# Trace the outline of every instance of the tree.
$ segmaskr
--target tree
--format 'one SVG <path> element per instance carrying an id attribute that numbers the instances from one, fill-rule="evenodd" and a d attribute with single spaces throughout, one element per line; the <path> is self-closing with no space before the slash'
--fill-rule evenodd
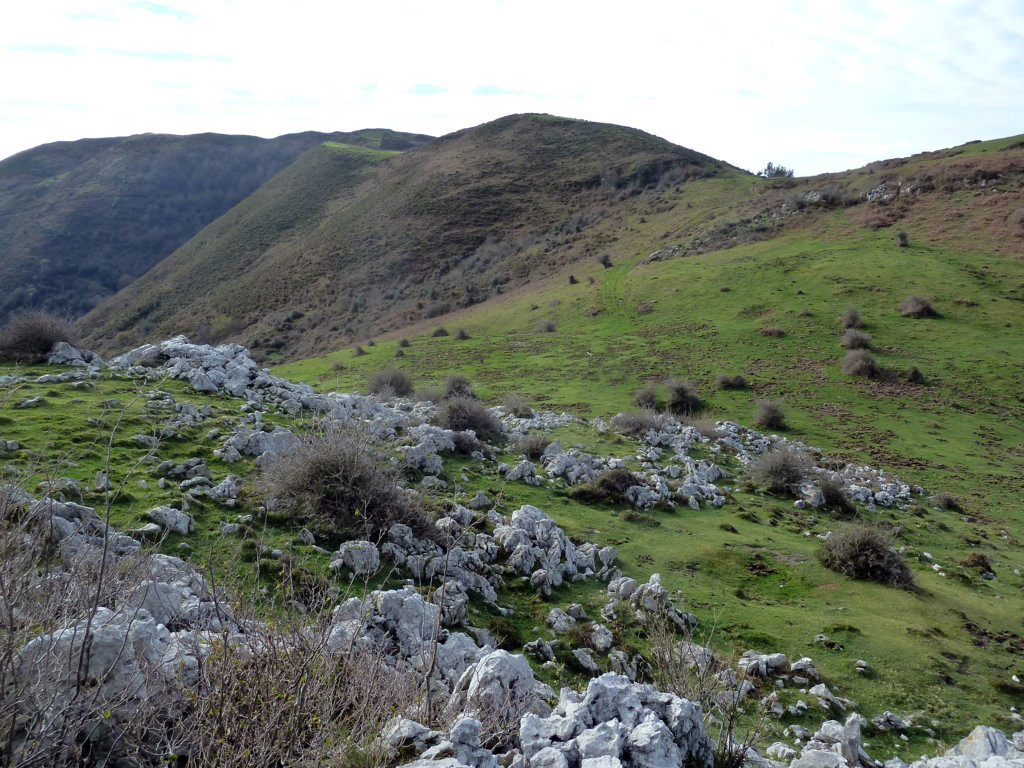
<path id="1" fill-rule="evenodd" d="M 794 173 L 793 169 L 789 169 L 781 165 L 776 166 L 772 162 L 768 162 L 766 167 L 758 173 L 758 175 L 767 178 L 793 177 Z"/>

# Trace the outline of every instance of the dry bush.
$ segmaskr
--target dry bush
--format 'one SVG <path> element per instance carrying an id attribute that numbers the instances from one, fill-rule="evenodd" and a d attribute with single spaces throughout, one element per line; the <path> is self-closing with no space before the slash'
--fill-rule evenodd
<path id="1" fill-rule="evenodd" d="M 625 494 L 629 487 L 643 484 L 636 474 L 625 468 L 615 468 L 601 473 L 592 481 L 570 488 L 569 495 L 574 498 L 583 501 L 594 503 L 608 502 L 622 503 L 626 501 Z"/>
<path id="2" fill-rule="evenodd" d="M 459 329 L 456 334 L 455 337 L 456 340 L 469 340 L 470 336 L 467 331 L 463 329 Z"/>
<path id="3" fill-rule="evenodd" d="M 962 512 L 963 508 L 961 501 L 956 497 L 947 493 L 940 493 L 930 498 L 933 504 L 943 510 Z"/>
<path id="4" fill-rule="evenodd" d="M 574 275 L 570 275 L 569 278 L 569 284 L 573 285 L 578 284 L 579 281 L 576 279 Z"/>
<path id="5" fill-rule="evenodd" d="M 633 398 L 635 405 L 640 408 L 645 409 L 657 410 L 661 407 L 656 386 L 653 384 L 648 384 L 636 391 Z"/>
<path id="6" fill-rule="evenodd" d="M 748 764 L 747 759 L 766 738 L 770 730 L 767 708 L 753 704 L 754 716 L 747 712 L 741 692 L 748 689 L 753 696 L 763 681 L 750 677 L 738 664 L 738 657 L 717 652 L 695 642 L 689 631 L 680 637 L 675 626 L 666 619 L 652 615 L 643 625 L 650 649 L 650 659 L 654 680 L 659 690 L 671 693 L 700 705 L 707 731 L 715 745 L 713 764 L 716 768 L 740 768 Z"/>
<path id="7" fill-rule="evenodd" d="M 865 325 L 860 315 L 858 307 L 853 306 L 849 306 L 839 318 L 841 326 L 848 329 L 856 329 L 863 328 Z"/>
<path id="8" fill-rule="evenodd" d="M 476 398 L 471 383 L 467 377 L 461 374 L 453 374 L 446 379 L 442 396 L 444 399 L 461 398 Z"/>
<path id="9" fill-rule="evenodd" d="M 666 382 L 668 393 L 666 407 L 669 412 L 675 415 L 692 415 L 700 409 L 702 401 L 690 381 L 678 379 L 671 379 Z"/>
<path id="10" fill-rule="evenodd" d="M 29 311 L 11 318 L 0 330 L 0 358 L 28 363 L 44 362 L 55 344 L 62 341 L 74 344 L 74 339 L 69 322 L 65 319 L 44 311 Z"/>
<path id="11" fill-rule="evenodd" d="M 825 506 L 845 515 L 851 515 L 855 513 L 856 509 L 844 490 L 841 482 L 833 477 L 829 477 L 821 482 L 819 486 L 824 499 Z"/>
<path id="12" fill-rule="evenodd" d="M 747 389 L 748 383 L 744 376 L 738 374 L 732 375 L 721 373 L 716 376 L 715 382 L 719 389 Z"/>
<path id="13" fill-rule="evenodd" d="M 446 337 L 450 335 L 448 331 L 443 327 L 439 327 L 432 332 L 431 337 Z"/>
<path id="14" fill-rule="evenodd" d="M 353 349 L 354 356 L 363 356 L 368 354 L 363 347 L 359 345 L 355 345 Z"/>
<path id="15" fill-rule="evenodd" d="M 345 370 L 346 367 L 341 360 L 334 360 L 331 364 L 332 371 L 339 372 Z"/>
<path id="16" fill-rule="evenodd" d="M 696 430 L 702 435 L 712 440 L 718 439 L 724 436 L 723 430 L 719 427 L 714 419 L 709 417 L 697 417 L 693 418 L 686 418 L 682 420 L 684 424 L 691 427 Z"/>
<path id="17" fill-rule="evenodd" d="M 890 539 L 880 531 L 862 526 L 852 526 L 831 536 L 825 540 L 817 553 L 818 559 L 825 567 L 851 578 L 874 581 L 906 589 L 914 589 L 912 574 L 899 553 L 893 549 Z"/>
<path id="18" fill-rule="evenodd" d="M 368 385 L 369 393 L 382 394 L 388 391 L 399 397 L 409 396 L 413 391 L 413 384 L 411 379 L 405 372 L 395 368 L 390 368 L 371 374 Z"/>
<path id="19" fill-rule="evenodd" d="M 784 412 L 780 401 L 766 401 L 762 400 L 757 402 L 757 408 L 755 413 L 754 422 L 755 426 L 762 428 L 778 430 L 783 430 L 787 429 Z"/>
<path id="20" fill-rule="evenodd" d="M 185 749 L 191 765 L 214 765 L 232 768 L 255 766 L 320 764 L 325 754 L 334 754 L 348 766 L 390 764 L 397 757 L 380 735 L 395 715 L 422 716 L 423 684 L 412 672 L 395 670 L 382 649 L 356 650 L 340 654 L 330 652 L 327 627 L 311 630 L 300 621 L 276 621 L 271 625 L 253 622 L 247 643 L 217 642 L 199 669 L 198 683 L 185 691 L 185 713 L 176 726 L 187 739 Z"/>
<path id="21" fill-rule="evenodd" d="M 762 455 L 749 466 L 748 471 L 750 479 L 754 486 L 762 490 L 773 493 L 791 493 L 806 479 L 812 464 L 805 454 L 787 447 L 774 449 Z"/>
<path id="22" fill-rule="evenodd" d="M 909 239 L 908 234 L 904 229 L 900 229 L 895 232 L 895 241 L 898 247 L 907 247 L 909 244 Z"/>
<path id="23" fill-rule="evenodd" d="M 912 318 L 936 318 L 941 316 L 926 298 L 916 295 L 910 295 L 904 301 L 899 304 L 897 308 L 901 315 Z"/>
<path id="24" fill-rule="evenodd" d="M 471 456 L 475 453 L 481 453 L 485 458 L 490 459 L 494 457 L 495 453 L 493 448 L 475 437 L 471 433 L 463 431 L 464 432 L 455 432 L 453 436 L 453 441 L 455 445 L 455 452 L 464 455 Z"/>
<path id="25" fill-rule="evenodd" d="M 759 332 L 762 336 L 774 338 L 778 338 L 784 336 L 785 332 L 781 327 L 775 326 L 771 326 L 767 327 L 761 328 Z"/>
<path id="26" fill-rule="evenodd" d="M 554 322 L 550 320 L 545 320 L 538 324 L 536 328 L 536 332 L 541 333 L 552 333 L 556 331 L 556 326 Z"/>
<path id="27" fill-rule="evenodd" d="M 501 422 L 479 400 L 465 397 L 456 397 L 443 400 L 435 413 L 434 421 L 438 426 L 458 432 L 468 430 L 472 430 L 478 438 L 489 442 L 493 442 L 501 437 L 502 431 Z"/>
<path id="28" fill-rule="evenodd" d="M 916 366 L 912 366 L 903 373 L 903 379 L 910 384 L 925 384 L 926 380 L 924 375 Z"/>
<path id="29" fill-rule="evenodd" d="M 973 552 L 960 561 L 960 565 L 966 568 L 976 569 L 981 572 L 985 572 L 994 573 L 994 569 L 990 558 L 985 554 L 981 552 Z"/>
<path id="30" fill-rule="evenodd" d="M 607 269 L 612 267 L 613 263 L 609 254 L 605 253 L 598 257 L 598 262 L 603 268 Z"/>
<path id="31" fill-rule="evenodd" d="M 432 387 L 418 388 L 413 392 L 412 397 L 413 400 L 419 402 L 440 402 L 443 398 L 443 393 L 440 389 Z"/>
<path id="32" fill-rule="evenodd" d="M 846 349 L 850 350 L 857 349 L 870 349 L 871 336 L 865 332 L 851 328 L 845 331 L 841 338 L 841 346 Z"/>
<path id="33" fill-rule="evenodd" d="M 540 432 L 534 432 L 526 435 L 514 443 L 511 447 L 512 452 L 524 455 L 528 458 L 535 461 L 540 458 L 551 441 L 549 436 Z"/>
<path id="34" fill-rule="evenodd" d="M 612 417 L 611 424 L 617 431 L 630 435 L 641 435 L 652 429 L 660 429 L 666 424 L 666 416 L 649 409 L 641 409 L 636 411 L 620 413 Z"/>
<path id="35" fill-rule="evenodd" d="M 842 371 L 848 375 L 869 378 L 878 378 L 881 373 L 881 369 L 877 361 L 867 350 L 861 349 L 857 349 L 851 351 L 846 354 L 842 362 Z"/>
<path id="36" fill-rule="evenodd" d="M 281 504 L 294 521 L 315 525 L 335 537 L 374 540 L 396 523 L 404 523 L 422 535 L 431 536 L 435 530 L 428 515 L 417 501 L 399 487 L 399 470 L 390 463 L 391 451 L 362 425 L 346 425 L 332 424 L 306 434 L 299 445 L 286 453 L 274 457 L 263 465 L 258 484 L 265 495 Z"/>
<path id="37" fill-rule="evenodd" d="M 517 392 L 513 392 L 506 395 L 502 404 L 506 411 L 519 418 L 527 419 L 534 417 L 534 410 L 529 404 L 525 395 Z"/>

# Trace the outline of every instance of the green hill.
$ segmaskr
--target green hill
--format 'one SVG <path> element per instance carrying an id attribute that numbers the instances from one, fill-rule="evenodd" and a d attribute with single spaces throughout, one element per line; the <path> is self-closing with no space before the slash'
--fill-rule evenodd
<path id="1" fill-rule="evenodd" d="M 20 153 L 0 162 L 0 279 L 9 288 L 0 299 L 0 322 L 20 309 L 40 307 L 79 316 L 124 287 L 307 150 L 329 139 L 380 149 L 404 149 L 425 143 L 430 137 L 374 129 L 347 133 L 298 133 L 272 139 L 212 134 L 178 136 L 149 134 L 48 144 Z"/>
<path id="2" fill-rule="evenodd" d="M 718 511 L 653 513 L 654 528 L 523 485 L 504 486 L 514 501 L 538 504 L 575 535 L 612 539 L 641 573 L 658 572 L 704 612 L 715 615 L 721 643 L 812 655 L 863 711 L 898 705 L 945 723 L 1003 719 L 1022 689 L 1010 677 L 1024 672 L 1024 514 L 1024 383 L 1022 219 L 1024 152 L 1018 137 L 880 163 L 842 175 L 790 180 L 757 180 L 735 174 L 692 182 L 651 200 L 608 247 L 614 267 L 605 269 L 592 260 L 566 266 L 551 277 L 484 304 L 404 328 L 355 354 L 351 349 L 278 367 L 275 372 L 329 389 L 363 388 L 371 372 L 397 365 L 422 386 L 435 385 L 452 373 L 466 374 L 492 402 L 515 390 L 548 408 L 605 417 L 631 407 L 633 391 L 671 376 L 691 379 L 704 401 L 707 417 L 751 423 L 758 400 L 779 400 L 790 427 L 784 433 L 840 459 L 880 466 L 934 493 L 951 493 L 963 510 L 939 508 L 925 500 L 907 512 L 859 510 L 860 522 L 890 530 L 912 555 L 923 594 L 914 596 L 838 577 L 815 562 L 816 536 L 849 522 L 831 513 L 799 512 L 784 498 L 738 492 L 738 505 Z M 858 307 L 882 374 L 871 380 L 843 373 L 840 316 L 850 305 Z M 896 308 L 911 293 L 927 298 L 941 317 L 906 318 Z M 990 557 L 998 577 L 988 582 L 960 564 L 978 552 Z M 718 373 L 747 377 L 749 390 L 719 390 L 713 381 Z M 812 640 L 822 632 L 841 646 L 825 652 Z M 876 672 L 867 678 L 854 670 L 856 659 L 868 659 Z M 594 447 L 593 436 L 573 432 L 562 439 Z M 924 382 L 907 380 L 912 365 L 923 373 Z M 898 245 L 898 230 L 907 232 L 907 246 Z M 452 335 L 434 336 L 440 325 Z"/>
<path id="3" fill-rule="evenodd" d="M 481 302 L 578 259 L 593 257 L 616 239 L 624 221 L 662 191 L 710 176 L 748 177 L 720 162 L 633 129 L 539 115 L 513 116 L 446 136 L 418 149 L 391 157 L 330 144 L 320 147 L 193 238 L 157 268 L 86 317 L 80 324 L 90 343 L 108 348 L 128 345 L 151 334 L 219 328 L 214 337 L 240 339 L 265 355 L 276 351 L 295 357 L 327 349 L 426 317 Z"/>

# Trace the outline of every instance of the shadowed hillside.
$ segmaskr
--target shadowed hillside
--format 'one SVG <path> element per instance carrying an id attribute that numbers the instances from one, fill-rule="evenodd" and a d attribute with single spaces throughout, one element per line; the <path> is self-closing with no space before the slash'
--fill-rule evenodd
<path id="1" fill-rule="evenodd" d="M 633 129 L 539 115 L 513 116 L 447 136 L 395 158 L 327 143 L 196 236 L 158 268 L 84 319 L 81 326 L 92 342 L 106 347 L 127 345 L 150 333 L 185 332 L 194 334 L 212 326 L 231 332 L 260 351 L 285 349 L 296 357 L 482 301 L 576 259 L 595 258 L 619 237 L 625 222 L 662 191 L 711 176 L 750 177 L 716 160 Z"/>
<path id="2" fill-rule="evenodd" d="M 430 138 L 378 129 L 348 133 L 298 133 L 272 139 L 212 134 L 177 136 L 152 134 L 54 143 L 27 150 L 0 162 L 0 279 L 9 289 L 0 300 L 0 321 L 18 309 L 39 307 L 81 316 L 107 296 L 124 287 L 307 150 L 329 139 L 386 150 L 399 150 L 423 144 Z"/>

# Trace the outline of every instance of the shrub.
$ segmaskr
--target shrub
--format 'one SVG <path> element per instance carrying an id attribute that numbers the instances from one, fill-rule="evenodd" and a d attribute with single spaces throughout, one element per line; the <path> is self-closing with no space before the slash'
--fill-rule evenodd
<path id="1" fill-rule="evenodd" d="M 569 284 L 573 285 L 578 284 L 579 281 L 576 279 L 574 275 L 570 275 L 569 278 Z"/>
<path id="2" fill-rule="evenodd" d="M 545 320 L 538 324 L 536 330 L 540 333 L 551 333 L 556 331 L 556 326 L 554 322 L 550 320 Z"/>
<path id="3" fill-rule="evenodd" d="M 376 342 L 372 339 L 371 339 L 367 341 L 367 346 L 372 347 L 376 346 Z"/>
<path id="4" fill-rule="evenodd" d="M 401 358 L 405 356 L 405 351 L 399 348 L 400 349 L 396 349 L 395 353 L 394 353 L 393 357 L 397 358 Z"/>
<path id="5" fill-rule="evenodd" d="M 759 489 L 773 493 L 782 493 L 791 492 L 804 480 L 810 469 L 810 462 L 804 454 L 791 448 L 776 448 L 764 454 L 751 464 L 748 471 L 751 482 Z"/>
<path id="6" fill-rule="evenodd" d="M 363 356 L 368 353 L 359 344 L 353 347 L 354 356 Z"/>
<path id="7" fill-rule="evenodd" d="M 442 396 L 444 399 L 463 398 L 476 398 L 471 383 L 467 377 L 461 374 L 453 374 L 446 379 Z"/>
<path id="8" fill-rule="evenodd" d="M 844 332 L 841 339 L 841 346 L 846 349 L 850 350 L 857 349 L 870 349 L 871 336 L 864 332 L 851 328 Z"/>
<path id="9" fill-rule="evenodd" d="M 525 396 L 521 393 L 514 392 L 507 394 L 502 404 L 506 411 L 519 418 L 532 418 L 534 415 L 534 409 L 529 405 Z"/>
<path id="10" fill-rule="evenodd" d="M 634 403 L 640 408 L 645 409 L 658 410 L 660 406 L 659 400 L 656 388 L 653 384 L 648 384 L 634 393 Z"/>
<path id="11" fill-rule="evenodd" d="M 499 438 L 502 432 L 502 426 L 499 420 L 478 400 L 467 397 L 457 397 L 443 400 L 439 406 L 434 418 L 435 422 L 438 426 L 458 432 L 472 429 L 479 439 L 491 442 Z"/>
<path id="12" fill-rule="evenodd" d="M 851 329 L 856 329 L 863 328 L 865 325 L 860 315 L 858 307 L 853 306 L 849 306 L 839 318 L 839 322 L 844 328 Z"/>
<path id="13" fill-rule="evenodd" d="M 721 373 L 716 376 L 715 382 L 719 389 L 746 389 L 748 385 L 747 380 L 741 375 L 731 375 Z"/>
<path id="14" fill-rule="evenodd" d="M 390 368 L 371 374 L 368 385 L 369 393 L 380 394 L 389 389 L 396 396 L 405 397 L 410 395 L 413 391 L 413 384 L 411 379 L 405 372 L 395 368 Z"/>
<path id="15" fill-rule="evenodd" d="M 598 258 L 598 262 L 603 268 L 607 269 L 612 267 L 613 263 L 609 254 L 605 253 Z"/>
<path id="16" fill-rule="evenodd" d="M 829 537 L 822 545 L 817 554 L 819 561 L 827 568 L 854 579 L 870 580 L 906 589 L 914 588 L 913 577 L 900 554 L 893 550 L 889 538 L 880 531 L 860 526 L 853 526 Z"/>
<path id="17" fill-rule="evenodd" d="M 466 340 L 470 338 L 468 332 L 463 329 L 459 329 L 455 335 L 456 340 Z"/>
<path id="18" fill-rule="evenodd" d="M 848 515 L 853 514 L 856 510 L 843 488 L 842 483 L 833 477 L 831 477 L 822 481 L 819 486 L 823 496 L 825 505 L 840 513 Z"/>
<path id="19" fill-rule="evenodd" d="M 699 409 L 702 403 L 698 395 L 689 381 L 677 379 L 670 379 L 666 384 L 668 394 L 666 406 L 668 411 L 675 415 L 691 415 Z"/>
<path id="20" fill-rule="evenodd" d="M 941 316 L 926 298 L 916 295 L 910 295 L 897 307 L 898 311 L 905 317 L 916 318 L 935 318 Z"/>
<path id="21" fill-rule="evenodd" d="M 785 331 L 781 327 L 775 326 L 760 328 L 760 335 L 773 338 L 778 338 L 785 335 Z"/>
<path id="22" fill-rule="evenodd" d="M 29 311 L 13 317 L 0 330 L 0 357 L 21 362 L 33 363 L 45 361 L 55 344 L 62 341 L 70 343 L 74 341 L 69 322 L 62 318 L 44 311 Z"/>
<path id="23" fill-rule="evenodd" d="M 630 487 L 642 484 L 640 478 L 632 472 L 624 468 L 615 468 L 602 473 L 591 481 L 572 488 L 568 493 L 572 498 L 592 503 L 611 502 L 621 503 L 626 501 L 625 493 Z"/>
<path id="24" fill-rule="evenodd" d="M 932 503 L 941 509 L 949 511 L 963 511 L 962 505 L 959 499 L 952 495 L 947 493 L 939 493 L 932 497 Z"/>
<path id="25" fill-rule="evenodd" d="M 665 423 L 666 417 L 650 409 L 641 409 L 636 411 L 619 413 L 612 417 L 611 424 L 618 431 L 630 435 L 641 435 L 652 429 L 660 429 Z"/>
<path id="26" fill-rule="evenodd" d="M 551 442 L 550 437 L 543 433 L 536 432 L 529 433 L 512 445 L 512 452 L 521 454 L 532 460 L 537 460 L 543 455 L 544 451 Z"/>
<path id="27" fill-rule="evenodd" d="M 696 430 L 702 435 L 710 439 L 718 439 L 724 436 L 722 429 L 717 424 L 715 420 L 710 418 L 686 418 L 684 423 Z"/>
<path id="28" fill-rule="evenodd" d="M 434 526 L 419 502 L 400 488 L 398 469 L 392 465 L 390 450 L 362 426 L 344 426 L 335 424 L 318 431 L 305 435 L 297 446 L 285 453 L 274 457 L 264 464 L 258 484 L 266 495 L 282 503 L 295 521 L 314 523 L 325 527 L 333 534 L 341 537 L 374 540 L 396 523 L 405 523 L 422 535 L 433 536 Z"/>
<path id="29" fill-rule="evenodd" d="M 876 378 L 880 375 L 881 371 L 880 367 L 874 357 L 864 349 L 856 349 L 847 353 L 842 362 L 842 369 L 847 375 L 869 378 Z"/>
<path id="30" fill-rule="evenodd" d="M 475 437 L 471 433 L 463 431 L 454 433 L 453 441 L 455 445 L 455 452 L 469 456 L 476 452 L 483 454 L 488 459 L 493 458 L 495 452 L 492 448 Z"/>
<path id="31" fill-rule="evenodd" d="M 331 369 L 336 372 L 339 372 L 345 370 L 345 366 L 342 361 L 338 360 L 334 360 L 331 365 Z"/>
<path id="32" fill-rule="evenodd" d="M 904 372 L 903 377 L 906 382 L 913 384 L 922 384 L 927 383 L 923 373 L 915 366 L 912 366 Z"/>
<path id="33" fill-rule="evenodd" d="M 895 240 L 898 247 L 907 247 L 909 244 L 909 240 L 908 235 L 906 231 L 902 229 L 895 231 Z"/>
<path id="34" fill-rule="evenodd" d="M 987 555 L 981 552 L 973 552 L 960 561 L 960 565 L 966 568 L 970 568 L 975 569 L 981 572 L 995 573 L 990 559 Z"/>
<path id="35" fill-rule="evenodd" d="M 781 430 L 787 429 L 784 412 L 781 403 L 777 401 L 763 401 L 758 401 L 754 419 L 755 426 L 768 429 Z"/>
<path id="36" fill-rule="evenodd" d="M 419 402 L 440 402 L 443 398 L 443 393 L 440 389 L 431 387 L 417 389 L 413 392 L 412 399 Z"/>
<path id="37" fill-rule="evenodd" d="M 443 327 L 439 327 L 433 331 L 431 335 L 433 337 L 445 337 L 449 336 L 449 332 Z"/>

